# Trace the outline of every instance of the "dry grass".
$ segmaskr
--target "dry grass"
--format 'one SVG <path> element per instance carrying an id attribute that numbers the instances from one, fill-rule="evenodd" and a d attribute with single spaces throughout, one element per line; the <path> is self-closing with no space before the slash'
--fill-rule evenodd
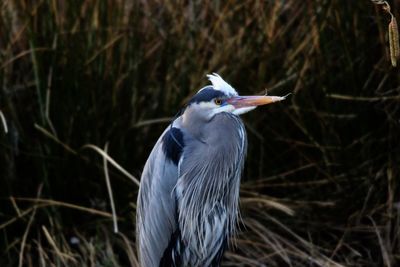
<path id="1" fill-rule="evenodd" d="M 241 192 L 242 226 L 235 244 L 225 255 L 223 266 L 397 266 L 400 261 L 400 210 L 398 178 L 400 174 L 399 71 L 390 65 L 398 62 L 398 39 L 395 24 L 399 3 L 391 2 L 391 17 L 381 9 L 386 1 L 243 1 L 239 3 L 232 1 L 149 1 L 87 0 L 81 1 L 41 0 L 32 1 L 6 0 L 0 3 L 0 119 L 0 202 L 0 266 L 138 266 L 134 243 L 135 202 L 138 188 L 135 182 L 154 143 L 170 119 L 193 93 L 206 83 L 205 74 L 217 71 L 243 94 L 292 94 L 285 102 L 244 115 L 249 137 L 249 151 Z M 120 233 L 114 234 L 109 196 L 113 195 Z M 104 180 L 104 172 L 112 185 L 112 193 Z M 102 157 L 114 166 L 104 169 Z M 107 142 L 109 149 L 101 149 Z"/>

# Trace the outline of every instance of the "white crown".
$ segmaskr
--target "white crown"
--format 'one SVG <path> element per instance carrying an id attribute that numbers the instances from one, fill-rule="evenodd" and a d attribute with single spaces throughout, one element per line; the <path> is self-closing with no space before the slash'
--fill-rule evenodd
<path id="1" fill-rule="evenodd" d="M 229 84 L 222 79 L 217 73 L 213 73 L 207 75 L 208 78 L 212 84 L 213 88 L 216 90 L 223 91 L 225 94 L 230 95 L 238 95 L 237 91 Z"/>

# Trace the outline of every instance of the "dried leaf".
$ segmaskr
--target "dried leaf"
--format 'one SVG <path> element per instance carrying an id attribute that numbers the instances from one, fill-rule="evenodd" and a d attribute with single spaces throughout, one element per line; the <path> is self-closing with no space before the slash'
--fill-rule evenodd
<path id="1" fill-rule="evenodd" d="M 399 40 L 399 36 L 397 23 L 396 19 L 392 14 L 391 19 L 391 20 L 388 27 L 389 36 L 390 56 L 393 67 L 397 67 L 397 61 L 399 57 L 400 53 Z"/>

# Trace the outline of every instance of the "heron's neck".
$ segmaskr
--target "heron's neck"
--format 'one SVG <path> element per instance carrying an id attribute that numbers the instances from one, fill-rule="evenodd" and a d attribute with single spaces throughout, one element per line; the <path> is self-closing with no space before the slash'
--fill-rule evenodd
<path id="1" fill-rule="evenodd" d="M 186 110 L 182 116 L 181 125 L 188 133 L 196 139 L 203 141 L 205 140 L 205 125 L 207 124 L 208 120 L 204 118 L 204 116 L 196 110 L 190 108 Z"/>

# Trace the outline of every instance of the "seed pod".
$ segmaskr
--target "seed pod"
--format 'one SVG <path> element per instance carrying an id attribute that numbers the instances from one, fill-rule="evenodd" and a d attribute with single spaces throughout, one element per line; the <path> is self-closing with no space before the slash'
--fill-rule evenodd
<path id="1" fill-rule="evenodd" d="M 390 55 L 392 66 L 395 67 L 397 66 L 397 61 L 400 55 L 399 36 L 397 23 L 396 19 L 392 14 L 391 19 L 391 20 L 388 27 L 389 39 Z"/>

